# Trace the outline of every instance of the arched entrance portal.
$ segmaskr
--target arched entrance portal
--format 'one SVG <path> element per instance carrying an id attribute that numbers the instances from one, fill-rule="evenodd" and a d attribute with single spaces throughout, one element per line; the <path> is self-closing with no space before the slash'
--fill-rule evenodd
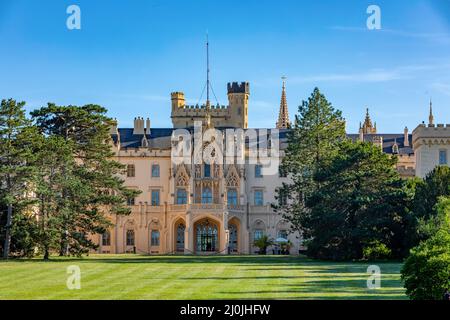
<path id="1" fill-rule="evenodd" d="M 178 252 L 184 252 L 185 246 L 185 229 L 186 229 L 185 225 L 183 221 L 179 221 L 179 222 L 175 224 L 175 251 Z"/>
<path id="2" fill-rule="evenodd" d="M 196 253 L 200 253 L 217 252 L 219 251 L 219 232 L 218 225 L 214 222 L 207 219 L 203 219 L 195 223 L 195 245 Z"/>
<path id="3" fill-rule="evenodd" d="M 229 231 L 229 244 L 228 249 L 229 247 L 229 253 L 234 253 L 238 252 L 238 229 L 235 223 L 229 223 L 228 227 Z"/>

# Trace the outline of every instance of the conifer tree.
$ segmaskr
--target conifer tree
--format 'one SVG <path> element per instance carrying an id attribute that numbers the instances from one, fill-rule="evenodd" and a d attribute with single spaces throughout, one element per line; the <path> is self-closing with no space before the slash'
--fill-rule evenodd
<path id="1" fill-rule="evenodd" d="M 18 212 L 19 208 L 24 208 L 27 200 L 26 195 L 26 187 L 33 173 L 33 167 L 31 164 L 33 156 L 30 146 L 35 138 L 36 132 L 31 125 L 31 122 L 26 118 L 24 106 L 25 102 L 17 102 L 11 98 L 7 100 L 2 100 L 0 106 L 0 195 L 2 198 L 0 202 L 5 206 L 7 210 L 4 236 L 3 257 L 8 258 L 10 251 L 12 222 L 13 222 L 13 213 Z"/>
<path id="2" fill-rule="evenodd" d="M 71 150 L 72 160 L 66 159 L 60 169 L 60 195 L 53 193 L 52 198 L 61 197 L 56 207 L 52 209 L 57 212 L 57 220 L 60 225 L 59 229 L 60 241 L 59 247 L 60 255 L 74 254 L 78 255 L 97 246 L 90 240 L 89 235 L 101 233 L 111 225 L 105 213 L 118 214 L 130 214 L 130 208 L 126 206 L 126 200 L 136 196 L 138 192 L 124 186 L 124 180 L 120 178 L 120 174 L 124 172 L 125 167 L 113 159 L 114 154 L 110 145 L 111 138 L 109 133 L 111 121 L 105 114 L 107 110 L 97 105 L 73 106 L 57 106 L 49 103 L 48 106 L 32 112 L 32 116 L 40 130 L 48 137 L 59 137 Z"/>
<path id="3" fill-rule="evenodd" d="M 309 237 L 310 232 L 307 222 L 310 212 L 305 206 L 305 201 L 317 187 L 317 183 L 313 179 L 314 174 L 334 157 L 338 151 L 338 143 L 346 138 L 345 129 L 345 122 L 340 111 L 335 109 L 317 87 L 308 99 L 299 108 L 292 129 L 288 134 L 288 146 L 282 164 L 282 170 L 287 174 L 291 181 L 282 185 L 277 192 L 277 199 L 284 199 L 288 201 L 280 201 L 273 206 L 276 211 L 282 214 L 285 219 L 291 222 L 294 230 L 301 232 L 304 237 Z"/>

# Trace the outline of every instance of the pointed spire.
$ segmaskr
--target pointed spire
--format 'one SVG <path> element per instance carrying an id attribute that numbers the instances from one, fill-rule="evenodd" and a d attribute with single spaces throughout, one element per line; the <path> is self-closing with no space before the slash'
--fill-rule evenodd
<path id="1" fill-rule="evenodd" d="M 286 92 L 286 85 L 285 87 L 286 78 L 284 75 L 282 78 L 283 82 L 282 89 L 282 92 L 278 120 L 276 124 L 276 128 L 279 129 L 285 129 L 289 127 L 290 125 L 288 109 L 287 103 Z"/>
<path id="2" fill-rule="evenodd" d="M 362 127 L 364 134 L 376 134 L 377 132 L 376 123 L 375 121 L 375 125 L 372 125 L 372 121 L 370 117 L 369 110 L 369 108 L 366 108 L 366 113 L 365 120 Z"/>
<path id="3" fill-rule="evenodd" d="M 429 117 L 429 126 L 435 125 L 434 124 L 434 119 L 432 107 L 432 101 L 430 97 Z"/>
<path id="4" fill-rule="evenodd" d="M 210 101 L 209 97 L 210 91 L 210 77 L 209 58 L 209 41 L 208 32 L 206 35 L 206 39 L 207 63 L 207 97 L 205 111 L 205 124 L 206 128 L 210 128 L 211 126 L 211 122 L 210 105 Z"/>

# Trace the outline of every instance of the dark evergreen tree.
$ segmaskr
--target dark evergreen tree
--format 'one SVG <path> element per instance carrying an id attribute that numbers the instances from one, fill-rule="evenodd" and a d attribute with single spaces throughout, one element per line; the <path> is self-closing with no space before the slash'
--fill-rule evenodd
<path id="1" fill-rule="evenodd" d="M 50 103 L 48 106 L 32 112 L 33 118 L 40 129 L 45 136 L 61 139 L 70 150 L 71 157 L 67 156 L 61 165 L 58 180 L 60 185 L 59 194 L 55 194 L 56 190 L 50 190 L 53 194 L 53 200 L 60 198 L 55 204 L 53 211 L 57 212 L 57 220 L 61 225 L 59 230 L 60 240 L 59 250 L 61 255 L 72 254 L 78 255 L 96 247 L 90 239 L 89 235 L 101 233 L 111 225 L 105 213 L 116 214 L 130 214 L 130 208 L 126 206 L 126 199 L 135 197 L 138 191 L 125 187 L 120 175 L 124 171 L 125 167 L 113 159 L 114 154 L 110 145 L 111 138 L 109 133 L 111 121 L 106 115 L 106 109 L 96 105 L 76 106 L 57 106 Z M 58 139 L 54 146 L 55 153 L 60 146 Z"/>
<path id="2" fill-rule="evenodd" d="M 288 134 L 288 145 L 281 169 L 291 178 L 291 183 L 283 183 L 276 196 L 278 203 L 273 205 L 274 209 L 281 214 L 287 220 L 291 222 L 293 229 L 300 232 L 307 238 L 312 234 L 307 222 L 309 218 L 310 210 L 305 207 L 305 201 L 317 188 L 317 183 L 313 178 L 314 174 L 323 167 L 327 165 L 337 153 L 339 142 L 345 139 L 345 122 L 340 111 L 335 110 L 318 88 L 315 88 L 308 100 L 303 102 L 299 109 L 299 114 L 295 116 L 295 121 L 291 130 Z"/>
<path id="3" fill-rule="evenodd" d="M 2 233 L 3 237 L 3 257 L 7 259 L 10 253 L 12 224 L 14 220 L 13 213 L 18 213 L 27 206 L 27 191 L 28 183 L 33 174 L 34 169 L 32 163 L 33 154 L 30 147 L 37 133 L 31 125 L 31 123 L 25 116 L 24 102 L 17 103 L 14 99 L 2 100 L 0 106 L 0 204 L 6 211 Z"/>

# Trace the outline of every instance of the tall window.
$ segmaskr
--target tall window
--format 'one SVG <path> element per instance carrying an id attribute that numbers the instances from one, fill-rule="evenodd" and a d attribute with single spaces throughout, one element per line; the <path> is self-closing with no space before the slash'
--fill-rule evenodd
<path id="1" fill-rule="evenodd" d="M 179 204 L 187 204 L 187 194 L 186 189 L 180 188 L 178 189 L 177 190 L 176 199 L 176 203 Z"/>
<path id="2" fill-rule="evenodd" d="M 205 204 L 211 204 L 212 202 L 212 193 L 210 188 L 204 188 L 202 194 L 202 203 Z"/>
<path id="3" fill-rule="evenodd" d="M 105 246 L 110 246 L 111 239 L 110 237 L 110 233 L 107 229 L 107 232 L 106 230 L 104 234 L 103 232 L 102 239 L 102 245 Z"/>
<path id="4" fill-rule="evenodd" d="M 135 177 L 135 165 L 133 164 L 128 164 L 127 167 L 127 177 Z"/>
<path id="5" fill-rule="evenodd" d="M 158 190 L 152 190 L 151 193 L 151 205 L 154 206 L 159 206 L 160 204 L 160 191 Z"/>
<path id="6" fill-rule="evenodd" d="M 151 246 L 159 246 L 160 244 L 160 232 L 157 230 L 152 230 L 151 233 Z"/>
<path id="7" fill-rule="evenodd" d="M 134 246 L 135 244 L 135 235 L 134 230 L 127 230 L 126 235 L 126 245 L 129 246 Z"/>
<path id="8" fill-rule="evenodd" d="M 254 205 L 257 206 L 262 206 L 264 203 L 263 194 L 263 190 L 255 190 L 254 195 Z"/>
<path id="9" fill-rule="evenodd" d="M 288 238 L 288 234 L 287 230 L 279 230 L 277 234 L 277 237 L 280 238 L 286 239 Z"/>
<path id="10" fill-rule="evenodd" d="M 256 240 L 261 239 L 263 235 L 264 235 L 263 230 L 259 229 L 256 229 L 254 232 L 254 240 Z"/>
<path id="11" fill-rule="evenodd" d="M 448 164 L 447 155 L 447 151 L 445 150 L 440 150 L 439 153 L 439 165 L 446 165 Z"/>
<path id="12" fill-rule="evenodd" d="M 287 205 L 287 201 L 288 197 L 286 193 L 280 190 L 279 189 L 278 198 L 278 203 L 280 206 Z"/>
<path id="13" fill-rule="evenodd" d="M 237 191 L 237 190 L 233 188 L 229 188 L 227 194 L 227 203 L 230 205 L 234 205 L 234 206 L 238 204 Z"/>
<path id="14" fill-rule="evenodd" d="M 151 168 L 151 174 L 152 178 L 155 178 L 160 177 L 160 166 L 157 164 L 153 164 Z"/>
<path id="15" fill-rule="evenodd" d="M 262 176 L 262 166 L 260 165 L 255 165 L 255 178 L 261 178 Z"/>
<path id="16" fill-rule="evenodd" d="M 127 201 L 127 205 L 130 206 L 136 205 L 135 204 L 135 198 L 128 198 Z"/>
<path id="17" fill-rule="evenodd" d="M 211 165 L 209 164 L 205 164 L 204 167 L 204 177 L 207 178 L 211 177 Z"/>

